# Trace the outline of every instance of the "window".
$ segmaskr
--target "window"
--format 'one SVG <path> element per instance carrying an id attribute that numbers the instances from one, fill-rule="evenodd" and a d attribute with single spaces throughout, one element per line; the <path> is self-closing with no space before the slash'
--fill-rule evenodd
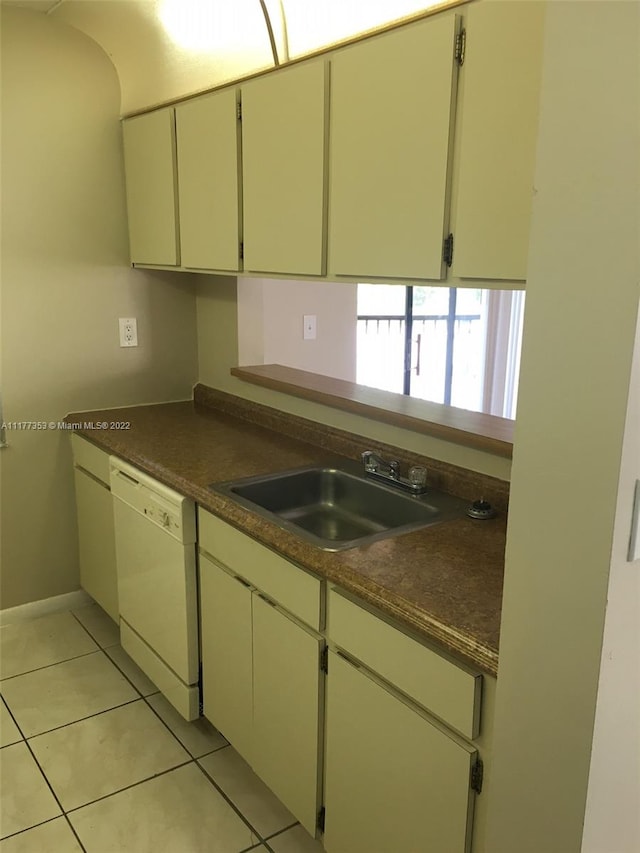
<path id="1" fill-rule="evenodd" d="M 417 286 L 359 284 L 357 295 L 358 328 L 357 341 L 357 383 L 461 408 L 484 412 L 508 418 L 515 419 L 524 305 L 524 292 Z"/>

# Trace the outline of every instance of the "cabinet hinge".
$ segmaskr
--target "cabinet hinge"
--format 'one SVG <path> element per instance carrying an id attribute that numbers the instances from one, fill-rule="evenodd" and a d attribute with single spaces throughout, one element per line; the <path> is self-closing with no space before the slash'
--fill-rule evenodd
<path id="1" fill-rule="evenodd" d="M 198 681 L 199 703 L 199 715 L 202 716 L 204 711 L 203 694 L 202 662 L 201 664 L 200 662 L 198 672 Z"/>
<path id="2" fill-rule="evenodd" d="M 455 43 L 455 59 L 458 65 L 462 66 L 464 62 L 466 46 L 466 30 L 462 29 L 456 36 Z"/>
<path id="3" fill-rule="evenodd" d="M 480 794 L 482 790 L 483 780 L 483 764 L 482 760 L 478 758 L 471 769 L 470 788 L 478 794 Z"/>
<path id="4" fill-rule="evenodd" d="M 326 674 L 328 673 L 328 646 L 325 646 L 320 654 L 320 670 Z"/>
<path id="5" fill-rule="evenodd" d="M 239 257 L 240 259 L 244 259 L 244 245 L 242 241 L 239 244 Z"/>
<path id="6" fill-rule="evenodd" d="M 319 811 L 317 817 L 317 827 L 321 832 L 325 832 L 325 827 L 326 811 L 324 806 L 322 806 Z"/>
<path id="7" fill-rule="evenodd" d="M 453 254 L 454 238 L 452 232 L 443 240 L 443 249 L 442 258 L 443 262 L 449 267 L 451 267 L 453 258 Z"/>
<path id="8" fill-rule="evenodd" d="M 242 119 L 242 103 L 238 100 L 236 107 L 236 113 L 237 119 L 241 121 Z"/>

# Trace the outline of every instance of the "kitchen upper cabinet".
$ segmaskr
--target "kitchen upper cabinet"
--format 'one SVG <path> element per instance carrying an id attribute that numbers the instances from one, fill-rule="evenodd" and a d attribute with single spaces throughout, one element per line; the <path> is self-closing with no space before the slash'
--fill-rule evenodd
<path id="1" fill-rule="evenodd" d="M 325 160 L 327 125 L 327 65 L 321 60 L 273 73 L 244 84 L 242 88 L 242 113 L 244 268 L 249 271 L 309 275 L 325 274 L 325 225 L 326 215 Z"/>
<path id="2" fill-rule="evenodd" d="M 176 155 L 174 109 L 168 108 L 127 119 L 123 123 L 124 159 L 131 263 L 173 266 L 180 264 L 177 228 Z"/>
<path id="3" fill-rule="evenodd" d="M 454 251 L 452 274 L 460 277 L 523 280 L 527 277 L 527 260 L 536 148 L 545 2 L 510 3 L 488 0 L 469 6 L 466 16 L 466 47 L 460 82 L 460 105 L 455 182 Z"/>
<path id="4" fill-rule="evenodd" d="M 202 98 L 186 102 L 176 107 L 176 123 L 181 260 L 184 267 L 216 270 L 238 271 L 239 267 L 240 226 L 239 133 L 236 89 L 228 89 Z"/>
<path id="5" fill-rule="evenodd" d="M 457 73 L 455 58 L 456 16 L 446 13 L 337 51 L 331 62 L 331 116 L 329 246 L 329 274 L 420 279 L 440 279 L 443 275 L 443 240 L 448 230 L 448 186 L 452 115 Z"/>
<path id="6" fill-rule="evenodd" d="M 470 825 L 473 803 L 469 782 L 475 749 L 446 731 L 379 683 L 362 668 L 331 652 L 328 667 L 325 790 L 326 824 L 323 844 L 328 853 L 368 853 L 372 851 L 462 853 L 469 850 L 471 838 Z"/>
<path id="7" fill-rule="evenodd" d="M 254 736 L 254 770 L 297 818 L 311 835 L 315 835 L 319 802 L 319 750 L 321 683 L 323 679 L 319 664 L 323 640 L 295 622 L 263 597 L 253 592 Z"/>

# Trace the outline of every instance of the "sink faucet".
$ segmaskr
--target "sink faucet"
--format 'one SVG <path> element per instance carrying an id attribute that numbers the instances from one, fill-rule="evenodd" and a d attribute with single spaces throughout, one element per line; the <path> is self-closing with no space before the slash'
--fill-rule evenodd
<path id="1" fill-rule="evenodd" d="M 365 473 L 376 473 L 394 480 L 399 479 L 399 462 L 395 460 L 387 461 L 372 451 L 364 451 L 361 456 L 364 465 Z"/>
<path id="2" fill-rule="evenodd" d="M 426 483 L 426 468 L 415 466 L 410 469 L 408 478 L 400 477 L 400 466 L 397 460 L 387 461 L 372 451 L 368 450 L 361 454 L 365 475 L 384 482 L 416 495 L 422 494 L 427 490 Z"/>

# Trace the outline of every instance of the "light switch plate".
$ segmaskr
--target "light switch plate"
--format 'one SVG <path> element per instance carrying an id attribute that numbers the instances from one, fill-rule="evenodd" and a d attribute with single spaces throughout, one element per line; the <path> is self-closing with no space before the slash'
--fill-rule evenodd
<path id="1" fill-rule="evenodd" d="M 632 562 L 640 558 L 640 480 L 636 480 L 632 518 L 628 556 L 628 561 Z"/>
<path id="2" fill-rule="evenodd" d="M 303 339 L 308 340 L 315 340 L 317 332 L 317 315 L 303 315 Z"/>

